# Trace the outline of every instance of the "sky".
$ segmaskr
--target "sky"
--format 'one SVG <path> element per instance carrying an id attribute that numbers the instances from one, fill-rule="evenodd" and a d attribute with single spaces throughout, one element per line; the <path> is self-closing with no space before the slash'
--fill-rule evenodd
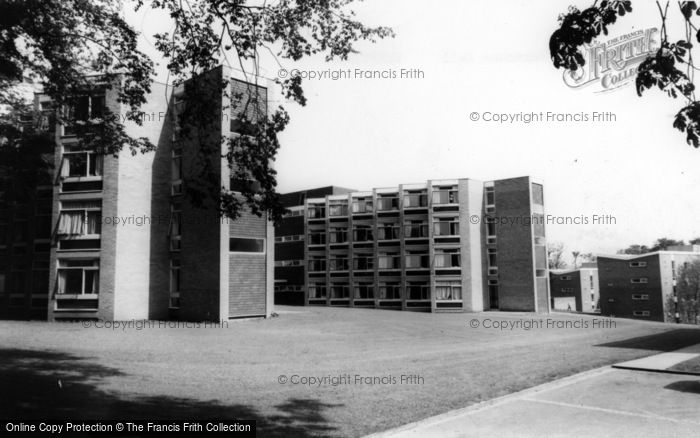
<path id="1" fill-rule="evenodd" d="M 659 236 L 686 240 L 700 236 L 700 151 L 686 144 L 684 135 L 672 127 L 673 116 L 684 104 L 654 90 L 639 99 L 633 84 L 600 94 L 600 86 L 572 88 L 565 84 L 562 70 L 556 70 L 550 61 L 548 42 L 569 2 L 504 0 L 495 2 L 388 0 L 366 0 L 353 6 L 365 24 L 390 26 L 397 37 L 375 43 L 358 44 L 359 52 L 347 61 L 325 62 L 321 57 L 298 62 L 280 61 L 285 71 L 322 72 L 328 76 L 302 82 L 308 102 L 305 108 L 279 97 L 292 119 L 281 138 L 282 147 L 276 161 L 280 193 L 330 185 L 366 190 L 434 179 L 471 178 L 484 181 L 529 175 L 543 182 L 545 189 L 545 209 L 555 223 L 547 224 L 548 241 L 563 243 L 565 251 L 613 253 L 634 243 L 651 245 Z M 634 13 L 621 18 L 600 42 L 661 25 L 654 2 L 633 1 Z M 155 56 L 151 35 L 172 29 L 172 25 L 162 13 L 145 9 L 124 14 L 141 36 L 142 49 Z M 523 123 L 521 115 L 546 113 L 590 118 L 586 121 L 546 121 Z M 279 65 L 271 58 L 263 61 L 263 76 L 273 78 L 281 74 Z M 491 114 L 520 115 L 521 121 L 501 123 L 491 121 Z M 677 21 L 668 23 L 672 41 L 683 37 L 683 29 Z M 388 79 L 357 74 L 355 69 L 388 72 Z M 335 81 L 329 78 L 330 73 L 349 69 L 353 73 Z M 421 71 L 412 78 L 400 78 L 401 69 Z M 591 120 L 594 112 L 608 115 L 600 121 Z M 162 61 L 158 69 L 160 81 L 166 77 Z M 571 2 L 582 8 L 593 2 Z M 607 219 L 593 224 L 595 216 Z"/>

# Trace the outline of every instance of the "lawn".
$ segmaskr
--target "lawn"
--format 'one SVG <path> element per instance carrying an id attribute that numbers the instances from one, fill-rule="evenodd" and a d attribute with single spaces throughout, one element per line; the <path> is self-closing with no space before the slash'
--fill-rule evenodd
<path id="1" fill-rule="evenodd" d="M 117 329 L 83 327 L 81 323 L 59 323 L 0 321 L 0 412 L 11 419 L 119 419 L 170 420 L 239 418 L 258 420 L 258 436 L 327 436 L 354 437 L 394 427 L 593 368 L 700 343 L 700 330 L 689 327 L 615 319 L 615 327 L 593 326 L 601 318 L 566 314 L 538 315 L 515 313 L 435 314 L 356 309 L 280 307 L 278 318 L 231 322 L 223 328 L 156 327 Z M 295 381 L 310 377 L 326 380 L 320 385 L 280 383 L 280 375 Z M 515 327 L 498 330 L 491 326 L 512 323 Z M 413 377 L 402 384 L 401 375 Z"/>
<path id="2" fill-rule="evenodd" d="M 673 366 L 668 370 L 688 373 L 692 373 L 700 375 L 700 355 L 694 358 L 680 363 Z"/>

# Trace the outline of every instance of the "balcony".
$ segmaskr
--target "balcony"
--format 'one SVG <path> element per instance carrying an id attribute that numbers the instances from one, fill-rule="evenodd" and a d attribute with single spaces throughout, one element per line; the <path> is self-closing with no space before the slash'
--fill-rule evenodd
<path id="1" fill-rule="evenodd" d="M 407 285 L 407 300 L 430 300 L 430 285 Z"/>
<path id="2" fill-rule="evenodd" d="M 347 229 L 338 229 L 334 230 L 329 230 L 328 236 L 330 244 L 339 244 L 348 242 L 348 233 Z"/>
<path id="3" fill-rule="evenodd" d="M 401 300 L 401 289 L 399 285 L 380 285 L 379 290 L 379 299 L 386 300 Z"/>

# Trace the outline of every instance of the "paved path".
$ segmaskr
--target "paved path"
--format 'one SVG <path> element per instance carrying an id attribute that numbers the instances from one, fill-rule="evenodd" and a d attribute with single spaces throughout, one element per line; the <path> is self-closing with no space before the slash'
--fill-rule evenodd
<path id="1" fill-rule="evenodd" d="M 700 380 L 698 376 L 650 372 L 604 367 L 459 410 L 447 413 L 372 436 L 376 438 L 401 437 L 579 437 L 632 437 L 649 436 L 660 437 L 699 436 L 700 430 Z M 648 361 L 664 366 L 687 354 L 700 350 L 700 345 L 677 352 L 679 356 L 669 356 L 665 353 Z"/>
<path id="2" fill-rule="evenodd" d="M 612 366 L 615 368 L 653 371 L 668 372 L 672 372 L 669 369 L 676 365 L 700 356 L 700 344 L 672 352 L 659 354 L 640 359 L 619 363 Z"/>

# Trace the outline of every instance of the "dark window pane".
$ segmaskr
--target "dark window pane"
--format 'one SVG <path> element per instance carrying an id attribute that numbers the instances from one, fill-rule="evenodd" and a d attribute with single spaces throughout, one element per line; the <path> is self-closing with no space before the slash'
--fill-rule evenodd
<path id="1" fill-rule="evenodd" d="M 240 238 L 230 238 L 230 252 L 241 252 L 260 253 L 264 252 L 264 239 Z"/>

